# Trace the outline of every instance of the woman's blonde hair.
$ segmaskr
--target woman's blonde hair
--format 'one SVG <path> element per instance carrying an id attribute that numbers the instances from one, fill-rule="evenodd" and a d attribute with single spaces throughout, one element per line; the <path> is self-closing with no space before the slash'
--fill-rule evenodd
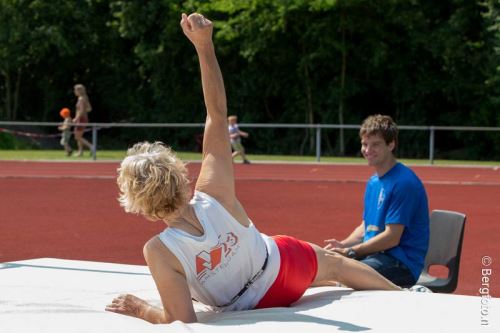
<path id="1" fill-rule="evenodd" d="M 163 220 L 169 215 L 188 203 L 191 192 L 185 164 L 179 159 L 171 149 L 160 142 L 151 143 L 147 142 L 142 142 L 136 144 L 127 151 L 127 156 L 122 162 L 118 170 L 117 182 L 120 190 L 119 201 L 126 212 L 141 214 L 150 220 Z"/>
<path id="2" fill-rule="evenodd" d="M 75 84 L 74 87 L 75 90 L 79 92 L 81 98 L 82 96 L 83 100 L 83 107 L 86 112 L 91 112 L 92 110 L 92 106 L 88 97 L 86 89 L 84 85 L 82 84 Z"/>

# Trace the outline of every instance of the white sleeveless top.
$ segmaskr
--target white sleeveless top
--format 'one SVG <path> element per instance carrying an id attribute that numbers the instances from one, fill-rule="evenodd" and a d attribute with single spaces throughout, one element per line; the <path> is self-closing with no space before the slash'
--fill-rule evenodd
<path id="1" fill-rule="evenodd" d="M 250 309 L 254 308 L 274 282 L 278 274 L 280 265 L 280 257 L 278 248 L 273 239 L 259 232 L 250 220 L 250 227 L 244 227 L 214 198 L 203 192 L 195 191 L 195 195 L 190 202 L 204 230 L 204 234 L 200 236 L 194 236 L 178 229 L 169 227 L 159 234 L 160 239 L 177 258 L 183 266 L 191 294 L 193 298 L 211 307 L 213 311 L 230 311 Z M 267 256 L 267 265 L 262 273 L 234 303 L 227 305 L 262 268 Z"/>

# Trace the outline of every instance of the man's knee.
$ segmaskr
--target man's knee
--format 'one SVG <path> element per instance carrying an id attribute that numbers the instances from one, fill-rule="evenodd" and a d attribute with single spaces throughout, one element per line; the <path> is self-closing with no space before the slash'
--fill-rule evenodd
<path id="1" fill-rule="evenodd" d="M 377 260 L 371 259 L 363 259 L 358 261 L 376 270 L 377 271 L 383 270 L 384 268 L 384 264 L 381 262 Z M 385 267 L 387 267 L 386 265 Z"/>
<path id="2" fill-rule="evenodd" d="M 413 277 L 410 270 L 403 264 L 397 259 L 387 254 L 383 253 L 377 253 L 379 254 L 371 255 L 359 261 L 369 266 L 386 278 L 397 285 L 401 286 L 409 284 L 413 281 Z"/>

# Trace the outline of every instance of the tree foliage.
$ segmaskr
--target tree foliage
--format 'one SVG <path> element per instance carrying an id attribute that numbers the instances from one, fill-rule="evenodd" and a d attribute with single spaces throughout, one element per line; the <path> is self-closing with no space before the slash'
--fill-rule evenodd
<path id="1" fill-rule="evenodd" d="M 335 123 L 358 124 L 369 114 L 382 113 L 392 115 L 399 124 L 500 126 L 500 2 L 496 0 L 216 0 L 160 0 L 143 2 L 131 0 L 0 0 L 0 119 L 51 121 L 56 120 L 59 107 L 75 105 L 71 87 L 78 82 L 87 85 L 95 111 L 92 115 L 92 121 L 203 122 L 204 116 L 198 66 L 193 49 L 179 28 L 180 12 L 200 11 L 215 21 L 215 41 L 226 84 L 230 113 L 238 114 L 241 122 L 284 123 Z M 437 138 L 443 151 L 464 153 L 471 158 L 500 158 L 500 142 L 497 134 L 492 133 L 483 137 L 469 136 L 465 139 L 454 133 L 447 133 Z M 249 143 L 255 152 L 311 152 L 314 147 L 314 133 L 305 131 L 299 138 L 291 138 L 278 131 L 262 131 Z M 354 154 L 358 150 L 357 135 L 331 132 L 324 135 L 329 153 Z M 406 155 L 425 150 L 426 140 L 416 145 L 410 141 L 401 147 Z"/>

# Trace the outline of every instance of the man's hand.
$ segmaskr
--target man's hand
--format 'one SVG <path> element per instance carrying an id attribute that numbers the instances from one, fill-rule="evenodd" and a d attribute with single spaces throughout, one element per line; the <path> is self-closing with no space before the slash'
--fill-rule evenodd
<path id="1" fill-rule="evenodd" d="M 212 36 L 213 26 L 212 22 L 204 17 L 203 15 L 196 13 L 191 14 L 188 16 L 183 12 L 180 24 L 184 33 L 187 37 L 193 44 L 197 48 L 212 43 Z"/>
<path id="2" fill-rule="evenodd" d="M 348 257 L 347 252 L 348 254 L 349 249 L 347 248 L 341 248 L 335 247 L 337 248 L 332 248 L 331 250 L 342 255 L 346 257 Z"/>
<path id="3" fill-rule="evenodd" d="M 323 241 L 328 244 L 325 247 L 324 245 L 324 249 L 329 250 L 341 249 L 345 248 L 345 246 L 342 242 L 335 239 L 328 239 Z M 337 250 L 336 252 L 338 252 Z"/>

